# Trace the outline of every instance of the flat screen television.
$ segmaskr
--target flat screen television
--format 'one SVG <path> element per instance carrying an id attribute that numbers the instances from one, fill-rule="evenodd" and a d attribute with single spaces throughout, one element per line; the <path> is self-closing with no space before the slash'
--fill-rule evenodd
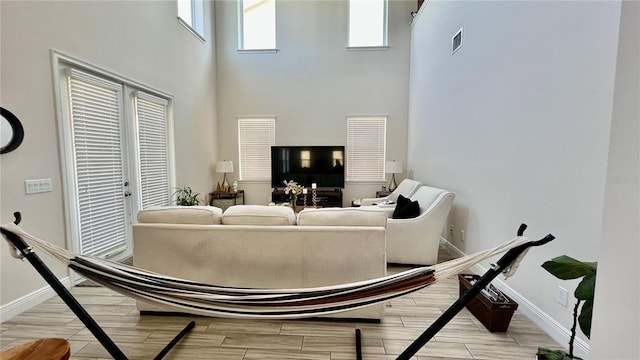
<path id="1" fill-rule="evenodd" d="M 271 149 L 271 185 L 275 188 L 281 188 L 285 187 L 284 182 L 292 180 L 305 187 L 311 187 L 312 183 L 316 183 L 318 188 L 344 188 L 344 164 L 345 152 L 344 146 L 272 146 Z"/>

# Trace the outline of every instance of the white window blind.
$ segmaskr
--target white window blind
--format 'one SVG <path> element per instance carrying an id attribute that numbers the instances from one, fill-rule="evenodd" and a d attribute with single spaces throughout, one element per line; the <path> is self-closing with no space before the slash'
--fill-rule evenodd
<path id="1" fill-rule="evenodd" d="M 170 204 L 169 156 L 167 139 L 168 119 L 168 101 L 137 90 L 134 95 L 134 102 L 135 112 L 138 128 L 139 179 L 140 183 L 140 198 L 142 209 L 151 206 L 165 206 Z"/>
<path id="2" fill-rule="evenodd" d="M 275 118 L 244 118 L 238 120 L 239 165 L 239 176 L 240 180 L 269 180 L 271 177 L 271 146 L 275 145 Z"/>
<path id="3" fill-rule="evenodd" d="M 75 160 L 76 186 L 80 228 L 80 250 L 82 254 L 105 257 L 126 248 L 125 230 L 124 179 L 124 163 L 122 151 L 122 134 L 120 114 L 122 113 L 122 86 L 71 68 L 68 79 L 70 110 L 73 129 L 73 148 Z"/>
<path id="4" fill-rule="evenodd" d="M 369 116 L 367 117 L 347 117 L 347 140 L 346 181 L 385 181 L 385 157 L 386 135 L 386 116 Z"/>

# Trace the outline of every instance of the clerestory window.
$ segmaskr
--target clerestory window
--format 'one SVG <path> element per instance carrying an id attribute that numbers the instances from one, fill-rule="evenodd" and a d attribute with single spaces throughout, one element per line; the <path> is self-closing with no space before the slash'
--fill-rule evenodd
<path id="1" fill-rule="evenodd" d="M 204 40 L 204 5 L 203 0 L 177 0 L 178 10 L 178 20 L 184 25 L 193 33 L 201 39 Z"/>
<path id="2" fill-rule="evenodd" d="M 239 50 L 276 50 L 276 0 L 238 0 L 239 30 Z"/>
<path id="3" fill-rule="evenodd" d="M 387 0 L 349 0 L 349 34 L 348 47 L 382 47 L 387 46 Z"/>

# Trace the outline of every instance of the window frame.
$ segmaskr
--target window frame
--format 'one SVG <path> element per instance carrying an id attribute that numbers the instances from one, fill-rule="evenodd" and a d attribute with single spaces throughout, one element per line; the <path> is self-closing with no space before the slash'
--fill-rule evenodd
<path id="1" fill-rule="evenodd" d="M 176 0 L 176 10 L 178 22 L 181 24 L 202 42 L 206 42 L 204 31 L 204 0 Z M 189 7 L 190 15 L 191 19 L 186 19 L 182 16 L 181 11 L 180 3 L 188 3 Z"/>
<path id="2" fill-rule="evenodd" d="M 382 29 L 383 33 L 382 44 L 378 45 L 351 45 L 351 14 L 352 10 L 351 7 L 351 3 L 359 0 L 348 0 L 347 35 L 347 50 L 384 50 L 389 48 L 388 41 L 388 16 L 389 0 L 379 0 L 383 2 L 383 20 Z M 366 1 L 372 1 L 370 0 L 363 0 Z"/>
<path id="3" fill-rule="evenodd" d="M 274 26 L 273 30 L 274 34 L 274 40 L 273 47 L 263 48 L 245 48 L 244 19 L 244 0 L 237 0 L 237 9 L 238 31 L 238 53 L 274 53 L 278 52 L 277 43 L 277 0 L 273 0 L 274 6 Z"/>

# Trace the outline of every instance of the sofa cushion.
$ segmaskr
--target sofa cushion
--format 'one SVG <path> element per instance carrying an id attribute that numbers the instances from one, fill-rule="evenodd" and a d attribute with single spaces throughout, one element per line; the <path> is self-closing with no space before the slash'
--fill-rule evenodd
<path id="1" fill-rule="evenodd" d="M 230 206 L 223 214 L 222 219 L 222 223 L 226 225 L 296 225 L 296 217 L 292 208 L 288 206 L 274 206 L 252 205 L 236 205 L 234 206 Z"/>
<path id="2" fill-rule="evenodd" d="M 392 217 L 394 219 L 404 219 L 413 218 L 417 217 L 420 213 L 420 207 L 418 201 L 412 201 L 402 195 L 398 196 L 397 204 L 394 210 Z"/>
<path id="3" fill-rule="evenodd" d="M 154 206 L 139 211 L 137 215 L 137 221 L 140 223 L 161 223 L 184 224 L 198 224 L 203 225 L 216 224 L 220 224 L 223 214 L 222 209 L 216 207 L 210 206 Z"/>
<path id="4" fill-rule="evenodd" d="M 369 226 L 386 227 L 387 216 L 385 211 L 376 207 L 367 207 L 363 208 L 331 208 L 305 209 L 298 214 L 298 226 Z"/>

